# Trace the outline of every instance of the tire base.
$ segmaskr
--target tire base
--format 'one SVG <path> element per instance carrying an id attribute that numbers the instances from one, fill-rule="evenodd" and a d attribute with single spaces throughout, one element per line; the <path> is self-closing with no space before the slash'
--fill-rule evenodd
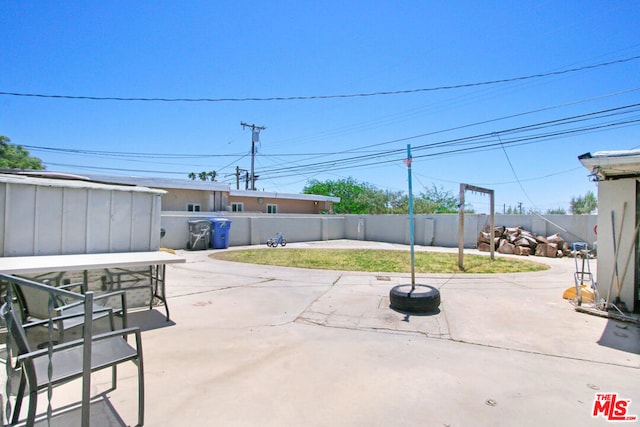
<path id="1" fill-rule="evenodd" d="M 394 286 L 390 292 L 390 307 L 395 310 L 412 313 L 428 313 L 437 311 L 440 304 L 440 293 L 438 289 L 432 286 L 426 285 L 415 285 L 415 290 L 412 291 L 412 286 L 408 284 Z"/>

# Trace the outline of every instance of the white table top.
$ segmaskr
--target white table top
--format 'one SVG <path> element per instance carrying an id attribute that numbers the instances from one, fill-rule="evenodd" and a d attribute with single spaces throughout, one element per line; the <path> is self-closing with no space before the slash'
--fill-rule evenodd
<path id="1" fill-rule="evenodd" d="M 164 251 L 157 251 L 153 252 L 132 252 L 65 255 L 29 256 L 15 257 L 0 257 L 0 273 L 9 274 L 44 273 L 48 272 L 85 270 L 162 264 L 185 263 L 186 259 Z"/>

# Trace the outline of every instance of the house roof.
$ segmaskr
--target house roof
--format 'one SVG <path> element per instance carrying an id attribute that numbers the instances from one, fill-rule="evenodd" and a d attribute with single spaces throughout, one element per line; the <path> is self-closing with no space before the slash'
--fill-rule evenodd
<path id="1" fill-rule="evenodd" d="M 6 173 L 16 176 L 47 179 L 61 182 L 68 181 L 91 182 L 105 185 L 126 186 L 138 186 L 142 189 L 150 190 L 154 188 L 196 190 L 229 192 L 229 196 L 246 197 L 257 197 L 277 199 L 317 201 L 340 202 L 340 198 L 322 195 L 300 194 L 258 191 L 250 190 L 232 190 L 228 184 L 215 182 L 180 179 L 145 177 L 92 174 L 78 175 L 61 172 L 54 172 L 41 170 L 27 171 L 19 171 L 7 170 Z M 5 172 L 0 169 L 0 173 Z"/>
<path id="2" fill-rule="evenodd" d="M 300 200 L 313 201 L 325 201 L 339 203 L 341 199 L 338 197 L 334 197 L 321 195 L 303 194 L 282 193 L 247 190 L 230 190 L 228 195 L 238 197 L 258 197 L 274 199 Z"/>
<path id="3" fill-rule="evenodd" d="M 229 185 L 223 183 L 207 181 L 201 181 L 182 179 L 159 178 L 151 177 L 123 176 L 119 176 L 92 174 L 85 175 L 92 180 L 111 183 L 130 185 L 140 185 L 155 188 L 180 189 L 214 191 L 229 191 Z"/>
<path id="4" fill-rule="evenodd" d="M 619 151 L 600 151 L 592 154 L 588 153 L 578 156 L 579 160 L 585 168 L 589 169 L 592 175 L 598 180 L 610 180 L 624 178 L 631 178 L 640 177 L 640 150 L 621 150 Z"/>

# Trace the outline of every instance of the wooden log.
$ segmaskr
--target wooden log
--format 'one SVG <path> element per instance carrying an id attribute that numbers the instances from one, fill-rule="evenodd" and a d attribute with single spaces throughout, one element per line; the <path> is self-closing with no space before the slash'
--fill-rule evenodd
<path id="1" fill-rule="evenodd" d="M 491 241 L 491 237 L 489 233 L 487 232 L 481 231 L 478 236 L 478 238 L 477 240 L 479 244 L 481 242 L 489 244 Z"/>
<path id="2" fill-rule="evenodd" d="M 538 243 L 536 239 L 536 238 L 531 235 L 522 235 L 522 238 L 526 239 L 529 243 L 530 248 L 531 247 L 535 247 Z"/>
<path id="3" fill-rule="evenodd" d="M 554 258 L 557 257 L 558 248 L 556 244 L 552 243 L 544 243 L 540 244 L 536 247 L 535 256 L 538 256 Z"/>
<path id="4" fill-rule="evenodd" d="M 514 254 L 515 245 L 509 242 L 505 239 L 501 240 L 500 244 L 497 250 L 499 253 L 506 254 Z"/>
<path id="5" fill-rule="evenodd" d="M 560 244 L 560 243 L 564 242 L 563 238 L 558 234 L 560 233 L 556 233 L 550 236 L 547 236 L 547 242 L 550 243 Z"/>
<path id="6" fill-rule="evenodd" d="M 486 252 L 490 252 L 490 246 L 488 243 L 482 242 L 478 244 L 477 249 L 480 251 Z"/>
<path id="7" fill-rule="evenodd" d="M 521 230 L 522 232 L 522 227 L 511 227 L 510 229 L 508 226 L 505 230 L 504 234 L 509 235 L 520 235 Z"/>
<path id="8" fill-rule="evenodd" d="M 557 257 L 558 247 L 557 249 L 557 244 L 553 243 L 548 243 L 546 249 L 546 257 L 554 258 Z"/>
<path id="9" fill-rule="evenodd" d="M 527 256 L 531 255 L 532 251 L 533 250 L 529 247 L 523 246 L 516 246 L 514 250 L 514 254 L 518 255 Z"/>
<path id="10" fill-rule="evenodd" d="M 549 243 L 546 238 L 546 237 L 539 235 L 535 237 L 535 238 L 538 243 L 545 244 Z"/>
<path id="11" fill-rule="evenodd" d="M 536 248 L 535 252 L 534 253 L 535 256 L 545 256 L 546 250 L 546 243 L 539 243 Z"/>

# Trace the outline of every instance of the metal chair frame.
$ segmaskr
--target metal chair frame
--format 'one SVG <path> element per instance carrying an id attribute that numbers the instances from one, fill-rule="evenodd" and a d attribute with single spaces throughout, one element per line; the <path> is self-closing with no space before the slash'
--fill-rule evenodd
<path id="1" fill-rule="evenodd" d="M 138 367 L 138 425 L 142 426 L 144 422 L 144 377 L 141 336 L 140 328 L 125 328 L 92 336 L 93 300 L 92 292 L 82 295 L 36 283 L 46 290 L 54 290 L 59 295 L 80 299 L 84 312 L 51 317 L 45 320 L 49 325 L 57 322 L 80 317 L 84 318 L 82 338 L 64 343 L 55 345 L 50 341 L 47 348 L 33 350 L 28 342 L 26 330 L 32 327 L 41 325 L 42 321 L 23 324 L 22 315 L 15 305 L 15 299 L 10 289 L 7 293 L 5 304 L 0 308 L 0 312 L 7 328 L 7 370 L 14 367 L 20 371 L 20 381 L 13 410 L 11 414 L 10 425 L 18 424 L 24 398 L 28 393 L 29 401 L 25 425 L 31 426 L 35 425 L 38 393 L 46 389 L 51 391 L 54 386 L 78 379 L 83 379 L 82 394 L 82 426 L 90 426 L 91 373 L 103 369 L 112 368 L 112 382 L 110 391 L 117 388 L 117 365 L 131 360 Z M 0 274 L 0 279 L 20 282 L 25 279 Z M 130 335 L 135 335 L 135 347 L 129 344 L 125 338 Z M 33 286 L 34 281 L 28 285 Z"/>

